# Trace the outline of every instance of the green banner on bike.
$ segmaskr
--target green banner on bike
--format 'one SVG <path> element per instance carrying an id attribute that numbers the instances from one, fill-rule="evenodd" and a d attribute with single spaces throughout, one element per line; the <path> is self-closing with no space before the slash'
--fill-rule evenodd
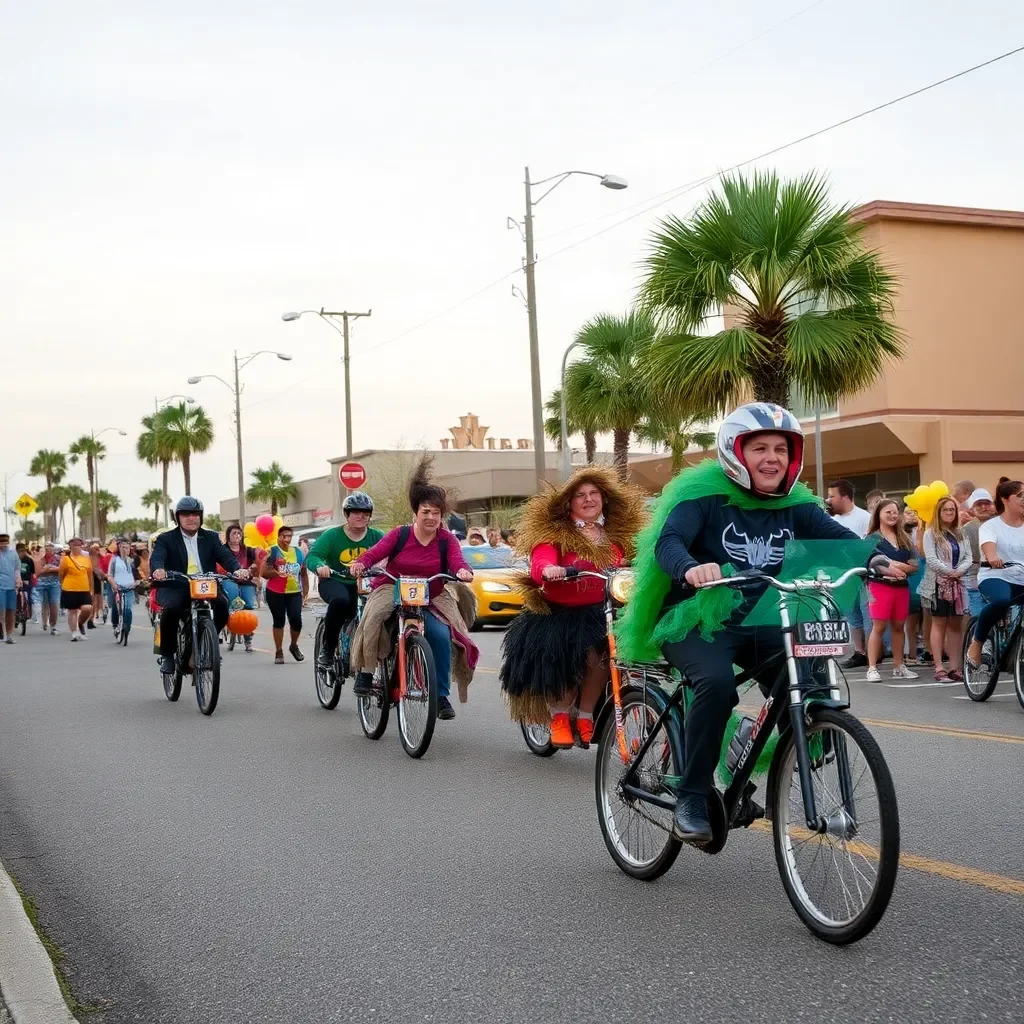
<path id="1" fill-rule="evenodd" d="M 791 540 L 786 541 L 782 566 L 776 576 L 780 581 L 813 580 L 822 577 L 834 581 L 851 568 L 865 566 L 877 547 L 875 540 Z M 784 595 L 769 587 L 742 622 L 744 626 L 781 626 L 779 603 L 781 597 L 786 597 L 792 622 L 809 621 L 820 618 L 821 603 L 813 591 Z M 854 606 L 864 581 L 862 577 L 853 577 L 837 590 L 828 592 L 838 607 L 840 617 L 846 618 Z"/>

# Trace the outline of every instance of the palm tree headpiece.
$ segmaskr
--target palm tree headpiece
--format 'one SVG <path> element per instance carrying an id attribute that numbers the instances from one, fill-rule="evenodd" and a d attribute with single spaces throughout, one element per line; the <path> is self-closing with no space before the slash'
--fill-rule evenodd
<path id="1" fill-rule="evenodd" d="M 754 492 L 749 470 L 742 455 L 742 445 L 753 435 L 760 433 L 777 433 L 785 436 L 789 444 L 790 463 L 783 483 L 775 493 L 763 497 L 781 497 L 789 495 L 802 472 L 804 453 L 804 434 L 797 418 L 787 409 L 768 402 L 755 402 L 740 406 L 723 421 L 717 434 L 717 452 L 720 465 L 729 478 L 745 490 Z"/>

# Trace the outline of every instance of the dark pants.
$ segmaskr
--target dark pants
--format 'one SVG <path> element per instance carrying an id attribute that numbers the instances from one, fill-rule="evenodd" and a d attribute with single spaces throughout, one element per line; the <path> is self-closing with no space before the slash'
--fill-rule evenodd
<path id="1" fill-rule="evenodd" d="M 272 615 L 272 625 L 274 629 L 283 629 L 287 620 L 292 631 L 299 632 L 301 628 L 302 593 L 296 592 L 288 594 L 267 590 L 266 595 L 267 603 Z"/>
<path id="2" fill-rule="evenodd" d="M 161 607 L 160 622 L 160 652 L 162 656 L 174 656 L 176 650 L 177 634 L 180 623 L 189 616 L 191 599 L 188 591 L 164 586 L 160 588 L 158 599 Z M 221 595 L 213 601 L 213 617 L 218 632 L 226 626 L 229 615 L 228 601 Z"/>
<path id="3" fill-rule="evenodd" d="M 330 578 L 318 580 L 318 591 L 321 598 L 328 606 L 324 618 L 324 647 L 332 656 L 336 651 L 341 630 L 346 623 L 355 617 L 357 609 L 357 596 L 355 587 Z"/>
<path id="4" fill-rule="evenodd" d="M 706 796 L 712 787 L 730 711 L 739 703 L 733 664 L 744 670 L 754 669 L 785 649 L 779 627 L 743 627 L 733 626 L 716 633 L 711 643 L 704 641 L 696 630 L 681 641 L 664 644 L 664 656 L 689 682 L 694 697 L 685 715 L 685 759 L 680 788 L 683 793 Z M 780 659 L 768 666 L 764 679 L 757 680 L 763 692 L 768 691 L 785 668 L 785 662 Z"/>
<path id="5" fill-rule="evenodd" d="M 979 590 L 987 602 L 979 614 L 974 637 L 983 644 L 987 639 L 992 629 L 1005 615 L 1012 601 L 1016 600 L 1024 596 L 1024 586 L 1013 584 L 998 578 L 990 578 L 979 583 Z"/>

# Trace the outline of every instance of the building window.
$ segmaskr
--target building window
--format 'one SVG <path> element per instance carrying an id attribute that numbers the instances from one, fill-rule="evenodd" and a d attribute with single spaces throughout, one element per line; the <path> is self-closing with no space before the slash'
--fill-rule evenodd
<path id="1" fill-rule="evenodd" d="M 807 397 L 799 386 L 794 383 L 791 388 L 790 409 L 799 420 L 813 419 L 815 415 L 815 407 L 813 402 Z M 821 411 L 822 417 L 838 415 L 838 402 L 832 401 L 822 404 Z"/>

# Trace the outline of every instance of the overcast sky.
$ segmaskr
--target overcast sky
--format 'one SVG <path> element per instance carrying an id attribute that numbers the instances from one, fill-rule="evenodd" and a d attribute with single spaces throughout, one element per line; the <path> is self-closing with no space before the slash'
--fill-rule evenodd
<path id="1" fill-rule="evenodd" d="M 110 435 L 100 484 L 121 496 L 125 514 L 142 514 L 137 497 L 160 480 L 133 455 L 140 419 L 159 397 L 183 391 L 197 398 L 215 420 L 216 445 L 193 463 L 193 491 L 213 507 L 236 488 L 230 393 L 214 380 L 188 387 L 189 374 L 230 375 L 232 351 L 287 350 L 290 364 L 261 355 L 244 373 L 243 430 L 247 471 L 276 459 L 299 479 L 326 472 L 326 459 L 345 451 L 340 339 L 316 316 L 284 324 L 282 311 L 318 307 L 374 311 L 353 327 L 355 448 L 438 442 L 460 415 L 473 410 L 497 437 L 531 433 L 526 310 L 509 292 L 521 273 L 461 302 L 522 262 L 522 242 L 505 217 L 522 218 L 524 165 L 538 178 L 573 167 L 627 177 L 630 189 L 613 193 L 587 178 L 569 179 L 537 209 L 538 301 L 544 394 L 554 388 L 562 352 L 586 317 L 629 304 L 647 238 L 659 215 L 689 211 L 704 191 L 693 191 L 647 213 L 645 200 L 1024 43 L 1024 5 L 1012 0 L 717 0 L 480 3 L 461 0 L 353 4 L 345 0 L 29 3 L 0 0 L 0 286 L 4 315 L 0 474 L 25 469 L 37 448 L 64 448 L 82 433 L 115 425 L 130 436 Z M 781 172 L 827 171 L 837 201 L 897 200 L 1024 209 L 1024 142 L 1019 131 L 1023 54 L 770 158 Z M 10 497 L 43 486 L 20 475 L 9 482 Z M 642 214 L 592 240 L 561 250 L 633 213 Z M 173 497 L 183 492 L 178 468 L 170 476 Z"/>

